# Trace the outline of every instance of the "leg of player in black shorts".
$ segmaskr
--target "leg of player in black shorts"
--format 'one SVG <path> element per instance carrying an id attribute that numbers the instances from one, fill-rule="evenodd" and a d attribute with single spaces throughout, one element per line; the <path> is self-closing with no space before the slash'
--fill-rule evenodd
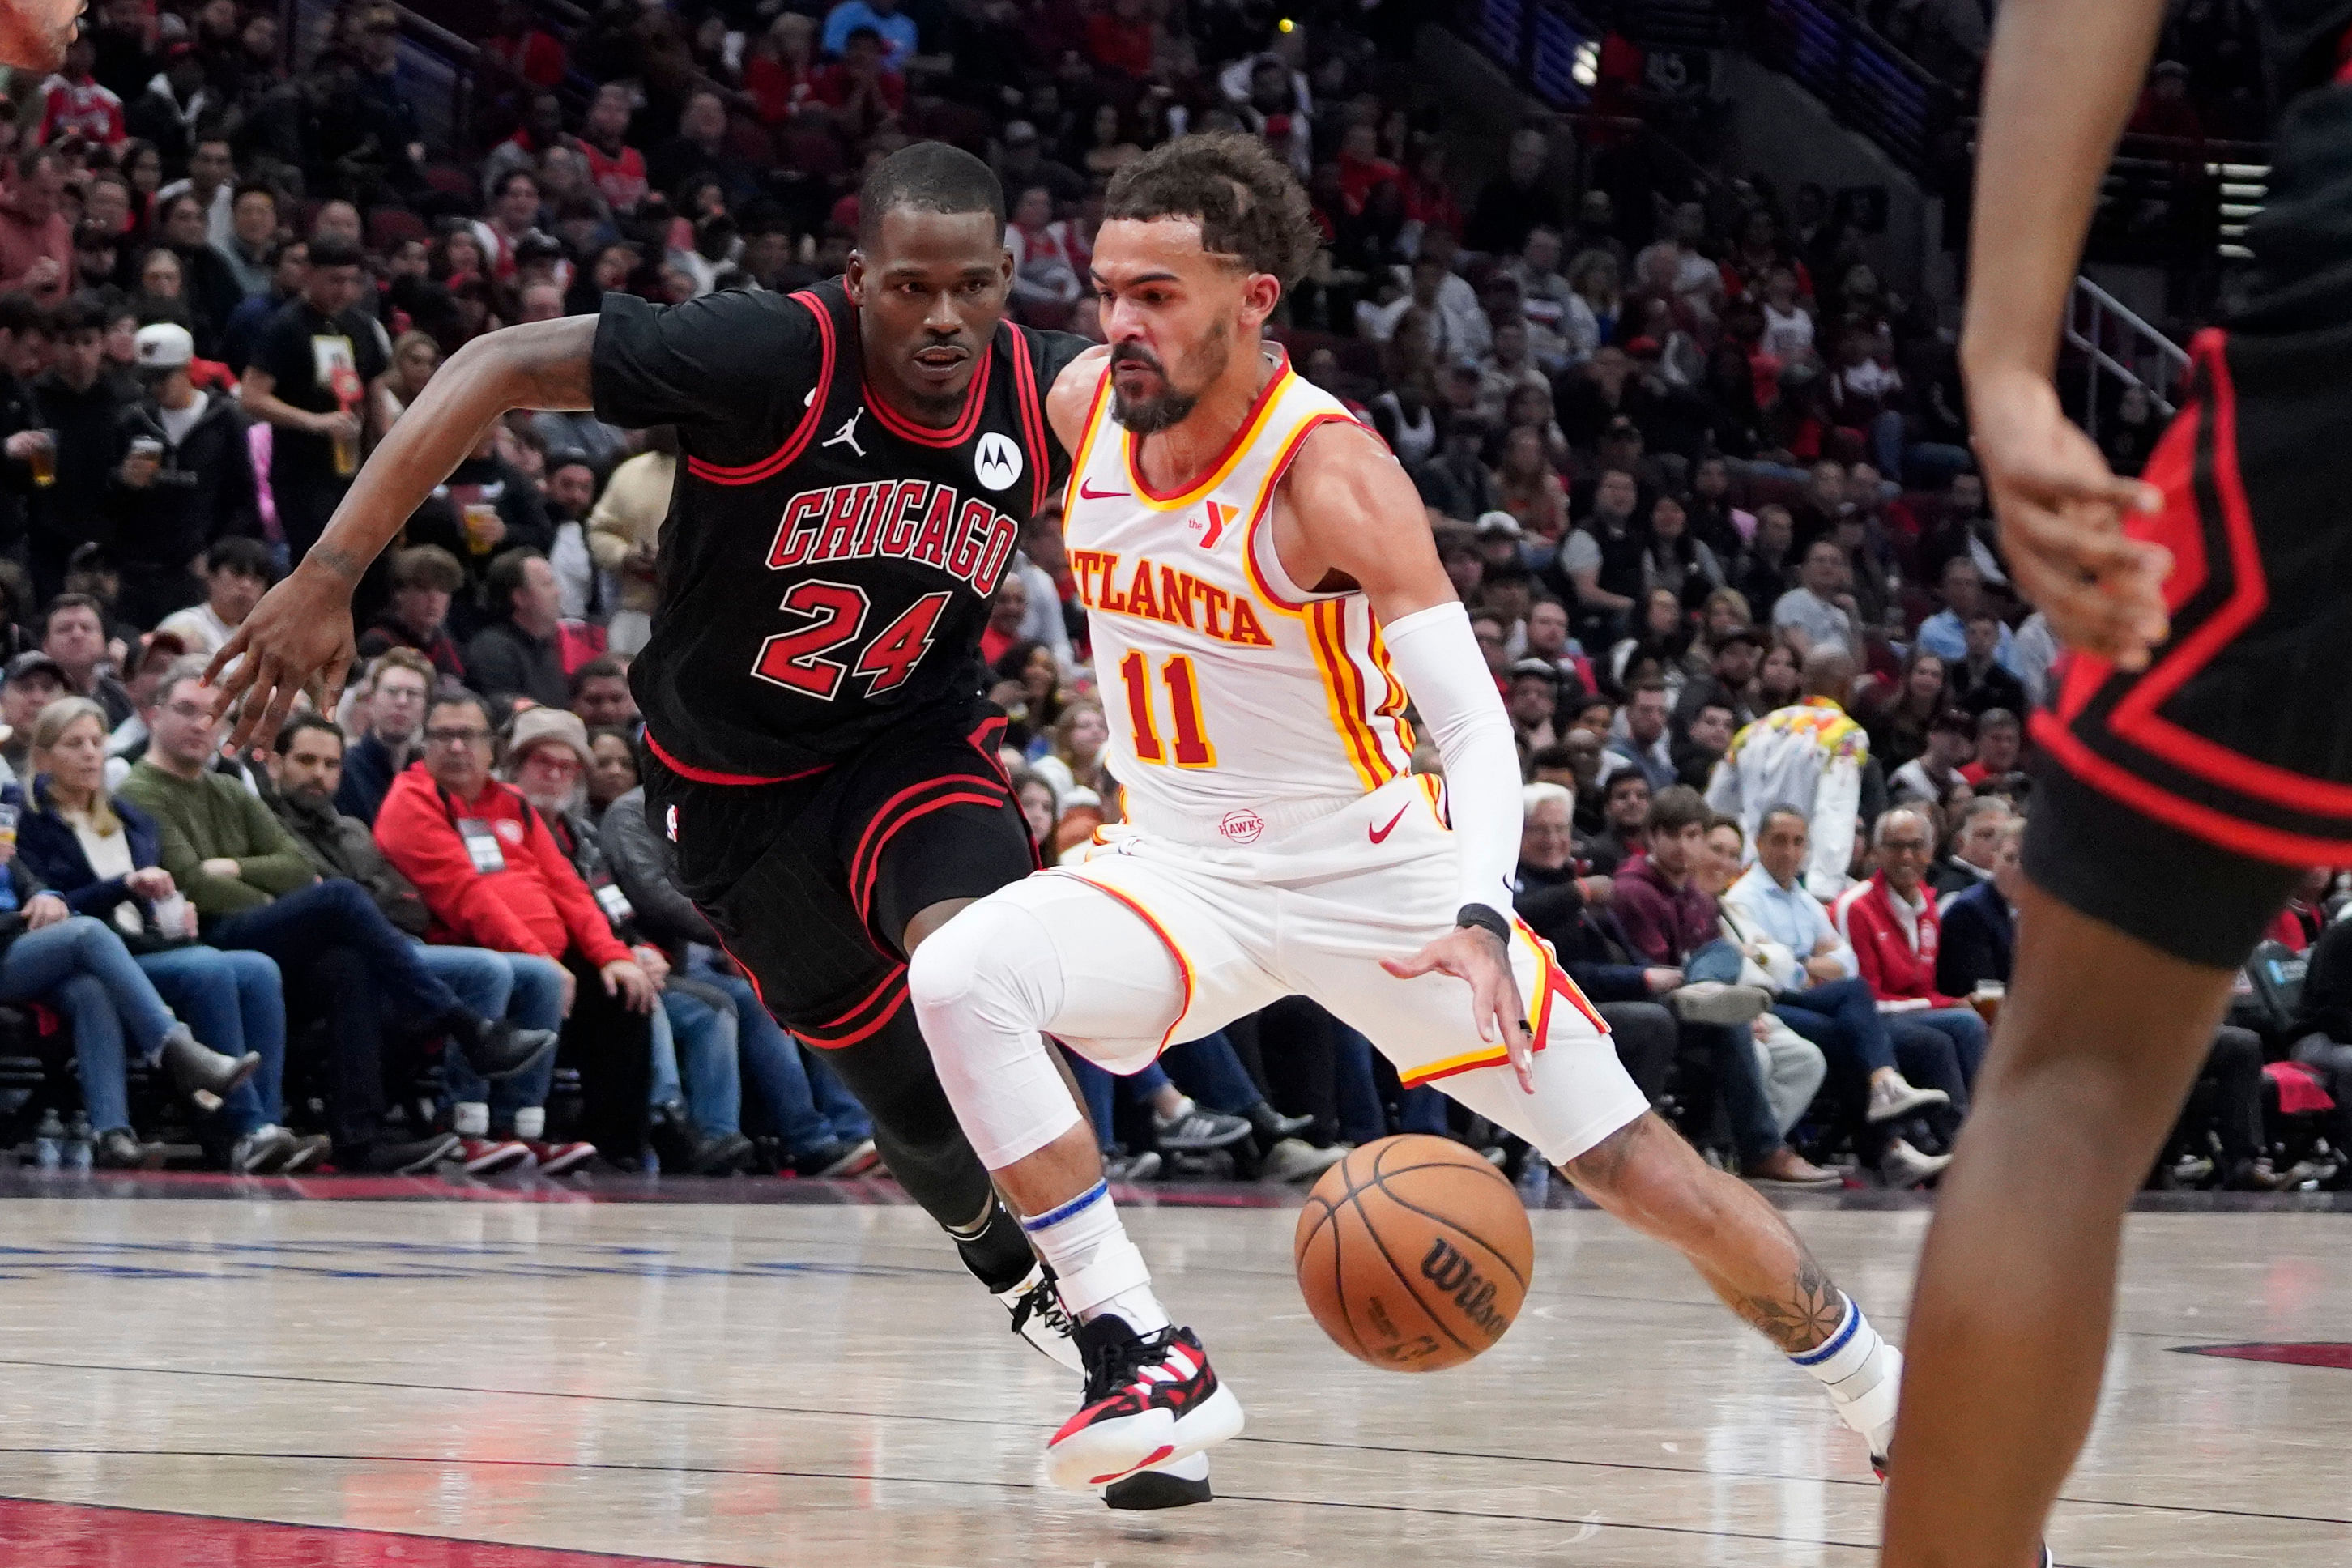
<path id="1" fill-rule="evenodd" d="M 1886 1568 L 2017 1568 L 2048 1559 L 2036 1536 L 2093 1420 L 2112 1314 L 2122 1215 L 2207 1051 L 2239 967 L 2308 863 L 2341 864 L 2352 834 L 2352 713 L 2342 676 L 2352 537 L 2340 500 L 2352 473 L 2352 412 L 2340 369 L 2352 347 L 2352 289 L 2282 287 L 2271 320 L 2200 340 L 2191 398 L 2148 461 L 2146 489 L 2118 482 L 2056 403 L 2049 359 L 2097 183 L 2161 26 L 2161 0 L 2013 0 L 2002 9 L 1990 61 L 1965 360 L 1975 429 L 2016 580 L 2076 655 L 2033 731 L 2047 764 L 2031 807 L 2016 964 L 1971 1115 L 1944 1181 L 1913 1301 L 1883 1557 Z M 2352 87 L 2307 93 L 2290 115 L 2266 216 L 2341 210 L 2341 149 L 2352 137 Z M 2334 268 L 2342 247 L 2304 237 L 2267 258 Z"/>
<path id="2" fill-rule="evenodd" d="M 1014 1330 L 1058 1360 L 1076 1353 L 1058 1297 L 958 1123 L 907 1000 L 904 958 L 964 905 L 1028 874 L 1036 866 L 1024 819 L 992 753 L 996 727 L 982 724 L 968 741 L 952 732 L 895 737 L 842 762 L 819 780 L 749 787 L 693 784 L 649 753 L 642 759 L 649 825 L 676 846 L 679 882 L 782 1025 L 819 1050 L 874 1119 L 876 1141 L 893 1175 L 952 1237 L 968 1268 L 1013 1312 Z M 1178 1507 L 1210 1498 L 1205 1457 L 1194 1456 L 1171 1472 L 1141 1472 L 1106 1490 L 1106 1502 L 1121 1510 Z"/>
<path id="3" fill-rule="evenodd" d="M 905 997 L 903 948 L 910 918 L 942 903 L 978 897 L 1034 869 L 1024 827 L 1002 794 L 973 786 L 925 788 L 920 775 L 957 766 L 976 777 L 984 759 L 968 747 L 937 763 L 919 757 L 849 763 L 821 782 L 750 786 L 709 785 L 684 780 L 650 754 L 645 759 L 648 822 L 676 846 L 681 884 L 782 1024 L 819 1050 L 874 1119 L 877 1142 L 893 1175 L 954 1239 L 968 1268 L 994 1294 L 1014 1289 L 1035 1268 L 1035 1258 L 955 1121 Z"/>

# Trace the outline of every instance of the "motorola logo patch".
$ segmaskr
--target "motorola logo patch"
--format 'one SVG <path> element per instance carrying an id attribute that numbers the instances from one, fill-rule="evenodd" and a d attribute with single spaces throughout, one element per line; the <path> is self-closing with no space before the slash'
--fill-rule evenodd
<path id="1" fill-rule="evenodd" d="M 990 490 L 1003 491 L 1020 479 L 1025 462 L 1019 446 L 1009 436 L 997 432 L 989 432 L 982 437 L 975 448 L 974 465 L 977 480 Z"/>

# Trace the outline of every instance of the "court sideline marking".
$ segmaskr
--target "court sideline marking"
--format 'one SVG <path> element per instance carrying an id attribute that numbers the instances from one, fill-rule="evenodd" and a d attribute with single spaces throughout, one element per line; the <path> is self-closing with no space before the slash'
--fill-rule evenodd
<path id="1" fill-rule="evenodd" d="M 656 1395 L 627 1395 L 415 1384 L 312 1375 L 127 1366 L 0 1358 L 0 1366 L 277 1382 L 393 1390 L 410 1393 L 481 1394 L 869 1420 L 940 1423 L 1044 1431 L 1044 1424 L 973 1417 L 728 1403 Z M 1807 1482 L 1877 1489 L 1878 1482 L 1834 1477 L 1717 1470 L 1683 1466 L 1244 1436 L 1234 1442 L 1276 1447 L 1669 1474 L 1737 1481 Z M 382 1462 L 530 1465 L 551 1468 L 611 1468 L 691 1474 L 734 1474 L 891 1481 L 911 1478 L 632 1465 L 378 1456 Z M 2062 1496 L 2056 1500 L 2074 1506 L 2352 1526 L 2352 1517 L 2315 1516 L 2217 1507 Z M 115 1453 L 162 1457 L 365 1460 L 367 1457 L 174 1450 L 87 1450 L 0 1447 L 0 1453 L 70 1455 Z M 1255 1498 L 1237 1499 L 1311 1506 L 1370 1508 L 1480 1517 L 1486 1513 L 1401 1505 Z M 921 1484 L 998 1486 L 1035 1489 L 1032 1483 L 933 1479 Z M 1531 1521 L 1576 1523 L 1540 1516 L 1528 1516 Z M 1617 1527 L 1664 1530 L 1675 1527 L 1625 1525 Z"/>

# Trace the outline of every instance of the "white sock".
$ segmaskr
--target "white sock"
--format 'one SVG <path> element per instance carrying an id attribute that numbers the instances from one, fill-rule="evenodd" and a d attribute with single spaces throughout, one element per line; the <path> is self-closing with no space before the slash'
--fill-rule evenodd
<path id="1" fill-rule="evenodd" d="M 1837 1330 L 1816 1350 L 1790 1356 L 1790 1361 L 1823 1384 L 1844 1421 L 1872 1443 L 1874 1453 L 1885 1454 L 1884 1445 L 1891 1436 L 1899 1395 L 1902 1363 L 1900 1352 L 1884 1341 L 1852 1298 L 1845 1298 L 1845 1314 Z"/>
<path id="2" fill-rule="evenodd" d="M 1126 1233 L 1104 1183 L 1099 1181 L 1087 1191 L 1040 1216 L 1021 1221 L 1031 1244 L 1055 1269 L 1065 1305 L 1082 1324 L 1108 1312 L 1116 1313 L 1141 1336 L 1168 1326 L 1171 1321 L 1150 1290 L 1148 1268 Z"/>
<path id="3" fill-rule="evenodd" d="M 461 1136 L 478 1138 L 487 1137 L 488 1131 L 488 1109 L 486 1102 L 457 1102 L 453 1106 L 452 1130 Z"/>
<path id="4" fill-rule="evenodd" d="M 1196 1103 L 1188 1096 L 1180 1096 L 1175 1110 L 1165 1115 L 1155 1114 L 1155 1122 L 1162 1128 L 1172 1125 L 1196 1110 Z"/>
<path id="5" fill-rule="evenodd" d="M 535 1142 L 544 1137 L 546 1111 L 543 1106 L 518 1108 L 512 1118 L 513 1136 L 518 1139 Z"/>

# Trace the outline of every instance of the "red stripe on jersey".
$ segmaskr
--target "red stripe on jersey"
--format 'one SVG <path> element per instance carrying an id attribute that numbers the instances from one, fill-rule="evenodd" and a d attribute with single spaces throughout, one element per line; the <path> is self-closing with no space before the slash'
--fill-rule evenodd
<path id="1" fill-rule="evenodd" d="M 2352 859 L 2352 840 L 2329 840 L 2285 832 L 2243 820 L 2212 807 L 2179 796 L 2096 753 L 2048 710 L 2032 714 L 2029 731 L 2036 743 L 2088 786 L 2147 816 L 2187 832 L 2215 846 L 2254 858 L 2293 867 L 2343 864 Z"/>
<path id="2" fill-rule="evenodd" d="M 1021 328 L 1008 324 L 1013 338 L 1015 402 L 1023 432 L 1024 444 L 1029 453 L 1033 495 L 1031 510 L 1033 515 L 1044 506 L 1047 474 L 1047 452 L 1044 434 L 1044 421 L 1035 369 L 1029 353 L 1026 336 Z"/>
<path id="3" fill-rule="evenodd" d="M 825 771 L 829 764 L 824 764 L 787 775 L 765 776 L 733 773 L 700 768 L 684 762 L 659 742 L 648 725 L 645 736 L 648 749 L 672 771 L 694 782 L 713 785 L 749 786 L 773 784 L 813 776 Z"/>
<path id="4" fill-rule="evenodd" d="M 874 842 L 862 879 L 852 888 L 853 901 L 861 920 L 867 925 L 871 935 L 872 916 L 871 910 L 875 886 L 878 880 L 882 858 L 890 841 L 909 826 L 923 817 L 949 806 L 966 804 L 1002 808 L 1005 799 L 999 794 L 965 790 L 946 794 L 909 805 L 891 820 Z"/>
<path id="5" fill-rule="evenodd" d="M 1201 481 L 1218 475 L 1248 440 L 1257 433 L 1257 424 L 1278 392 L 1286 384 L 1293 372 L 1285 350 L 1274 373 L 1269 375 L 1254 402 L 1223 449 L 1198 469 L 1198 479 L 1164 492 L 1152 486 L 1144 476 L 1141 459 L 1141 437 L 1132 431 L 1126 432 L 1126 459 L 1130 479 L 1143 497 L 1162 503 L 1172 503 L 1187 496 Z"/>
<path id="6" fill-rule="evenodd" d="M 982 804 L 1002 805 L 1009 791 L 993 780 L 975 776 L 948 774 L 922 781 L 899 792 L 883 803 L 870 818 L 848 864 L 848 878 L 853 886 L 872 881 L 869 854 L 877 866 L 880 847 L 898 827 L 890 818 L 905 803 L 927 791 L 951 786 L 991 792 Z"/>
<path id="7" fill-rule="evenodd" d="M 2158 708 L 2260 618 L 2269 603 L 2268 584 L 2236 453 L 2237 405 L 2221 331 L 2208 328 L 2196 340 L 2211 378 L 2212 469 L 2232 576 L 2230 595 L 2224 605 L 2126 692 L 2108 721 L 2111 731 L 2189 773 L 2276 806 L 2305 812 L 2352 815 L 2352 788 L 2258 761 L 2190 732 L 2161 716 Z"/>
<path id="8" fill-rule="evenodd" d="M 898 966 L 883 981 L 883 986 L 890 988 L 887 1005 L 881 1012 L 861 1026 L 845 1034 L 824 1037 L 795 1026 L 791 1031 L 797 1039 L 821 1049 L 840 1049 L 858 1043 L 877 1032 L 890 1022 L 908 1000 L 905 967 Z M 822 1028 L 833 1026 L 817 1026 Z"/>
<path id="9" fill-rule="evenodd" d="M 864 388 L 865 405 L 873 412 L 877 423 L 895 436 L 917 445 L 938 448 L 952 447 L 968 439 L 979 423 L 984 407 L 993 358 L 992 344 L 982 356 L 967 392 L 965 405 L 958 421 L 952 427 L 938 429 L 916 424 L 895 411 L 867 385 Z"/>
<path id="10" fill-rule="evenodd" d="M 1257 593 L 1277 607 L 1297 614 L 1328 599 L 1312 598 L 1296 603 L 1275 591 L 1265 577 L 1256 556 L 1259 525 L 1271 516 L 1277 489 L 1307 437 L 1328 424 L 1361 425 L 1349 416 L 1328 413 L 1313 416 L 1289 436 L 1262 483 L 1257 505 L 1244 527 L 1243 563 L 1246 576 Z"/>
<path id="11" fill-rule="evenodd" d="M 730 486 L 751 485 L 772 477 L 801 456 L 822 419 L 836 362 L 836 342 L 833 321 L 820 297 L 805 289 L 788 297 L 812 311 L 822 341 L 819 371 L 814 392 L 798 425 L 777 451 L 753 464 L 730 468 L 688 457 L 687 466 L 690 474 L 709 483 Z"/>

